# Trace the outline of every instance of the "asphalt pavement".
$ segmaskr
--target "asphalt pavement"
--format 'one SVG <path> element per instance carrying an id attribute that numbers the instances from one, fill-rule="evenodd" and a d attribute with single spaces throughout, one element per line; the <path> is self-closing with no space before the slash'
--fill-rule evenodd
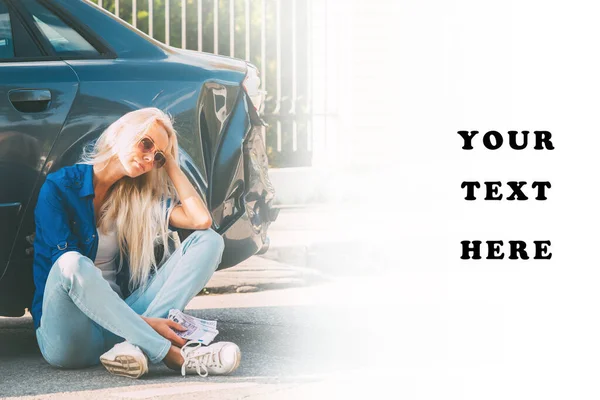
<path id="1" fill-rule="evenodd" d="M 217 320 L 219 333 L 215 341 L 234 341 L 242 349 L 242 361 L 238 370 L 228 376 L 202 378 L 198 376 L 182 377 L 162 364 L 151 365 L 149 374 L 137 380 L 110 375 L 101 365 L 79 370 L 63 370 L 52 367 L 42 358 L 36 343 L 32 320 L 29 315 L 19 318 L 0 318 L 0 398 L 34 399 L 157 398 L 163 399 L 180 398 L 226 399 L 235 398 L 334 398 L 346 391 L 353 395 L 360 393 L 353 377 L 362 375 L 369 359 L 368 353 L 355 351 L 359 342 L 353 334 L 376 322 L 360 311 L 361 319 L 355 317 L 363 302 L 348 302 L 365 284 L 364 276 L 357 278 L 333 274 L 339 269 L 311 263 L 311 251 L 333 237 L 320 226 L 323 220 L 314 209 L 290 209 L 281 211 L 280 218 L 270 227 L 272 248 L 266 255 L 256 256 L 233 268 L 217 272 L 207 286 L 208 295 L 196 296 L 184 312 L 203 318 Z M 362 266 L 357 264 L 358 276 L 363 275 Z M 319 263 L 331 257 L 335 252 L 322 257 Z"/>
<path id="2" fill-rule="evenodd" d="M 324 374 L 337 369 L 334 358 L 319 356 L 330 347 L 332 339 L 323 327 L 324 315 L 315 304 L 306 300 L 315 298 L 317 287 L 265 291 L 257 293 L 198 296 L 188 306 L 185 312 L 199 317 L 218 320 L 219 334 L 215 340 L 236 342 L 242 350 L 242 361 L 239 368 L 230 376 L 204 378 L 191 375 L 184 378 L 162 364 L 151 365 L 149 373 L 141 379 L 135 380 L 111 375 L 100 365 L 86 369 L 64 370 L 52 367 L 44 361 L 36 344 L 31 317 L 13 318 L 0 318 L 0 393 L 2 397 L 67 399 L 76 398 L 140 398 L 186 394 L 185 398 L 214 398 L 238 398 L 241 394 L 256 396 L 294 387 L 311 382 L 319 382 Z M 307 336 L 311 338 L 311 343 L 306 341 Z"/>

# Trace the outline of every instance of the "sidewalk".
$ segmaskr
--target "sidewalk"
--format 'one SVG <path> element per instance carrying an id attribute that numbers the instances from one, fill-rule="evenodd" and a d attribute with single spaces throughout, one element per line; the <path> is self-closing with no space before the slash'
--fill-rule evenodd
<path id="1" fill-rule="evenodd" d="M 314 229 L 318 222 L 318 207 L 310 206 L 300 207 L 282 207 L 277 220 L 269 226 L 268 233 L 270 244 L 269 250 L 264 254 L 254 256 L 233 267 L 218 271 L 213 275 L 202 294 L 243 293 L 272 289 L 307 286 L 328 281 L 326 274 L 314 268 L 310 268 L 305 258 L 307 250 L 315 239 L 319 241 L 323 239 L 323 234 Z"/>
<path id="2" fill-rule="evenodd" d="M 384 266 L 382 255 L 385 251 L 382 240 L 369 213 L 361 206 L 345 203 L 333 205 L 316 205 L 304 207 L 291 207 L 283 208 L 276 223 L 272 225 L 269 234 L 271 238 L 271 248 L 262 257 L 288 264 L 315 269 L 329 276 L 359 276 L 374 274 Z"/>
<path id="3" fill-rule="evenodd" d="M 230 293 L 240 293 L 282 288 L 306 286 L 326 282 L 335 277 L 341 276 L 371 274 L 377 269 L 376 261 L 377 257 L 373 249 L 365 239 L 365 232 L 356 226 L 358 212 L 355 208 L 320 205 L 301 206 L 282 206 L 278 218 L 269 228 L 270 248 L 265 254 L 256 255 L 233 267 L 216 272 L 207 285 L 204 294 Z"/>
<path id="4" fill-rule="evenodd" d="M 254 256 L 233 267 L 216 272 L 208 283 L 202 294 L 245 293 L 274 289 L 282 289 L 292 287 L 302 287 L 325 282 L 329 280 L 325 275 L 316 270 L 308 268 L 293 266 L 259 256 Z"/>

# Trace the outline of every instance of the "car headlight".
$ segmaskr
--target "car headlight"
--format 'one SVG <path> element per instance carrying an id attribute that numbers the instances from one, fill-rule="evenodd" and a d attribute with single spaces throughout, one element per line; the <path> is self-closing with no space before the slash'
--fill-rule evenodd
<path id="1" fill-rule="evenodd" d="M 260 113 L 265 99 L 266 91 L 260 89 L 260 81 L 258 69 L 251 64 L 247 64 L 248 66 L 247 73 L 245 78 L 243 82 L 243 86 L 246 92 L 250 98 L 252 103 L 256 110 Z"/>

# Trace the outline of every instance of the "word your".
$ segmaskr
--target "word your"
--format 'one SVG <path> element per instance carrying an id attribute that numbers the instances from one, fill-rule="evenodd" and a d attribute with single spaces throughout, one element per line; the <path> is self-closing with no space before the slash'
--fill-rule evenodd
<path id="1" fill-rule="evenodd" d="M 481 241 L 461 241 L 462 247 L 462 252 L 461 259 L 465 260 L 472 259 L 481 259 Z M 529 257 L 526 251 L 526 243 L 523 241 L 514 241 L 508 241 L 510 253 L 509 254 L 508 259 L 514 260 L 521 259 L 527 260 Z M 549 247 L 552 243 L 548 240 L 542 241 L 534 241 L 535 249 L 535 254 L 534 259 L 551 259 L 552 255 L 549 251 Z M 501 247 L 504 243 L 501 241 L 486 241 L 487 245 L 487 255 L 486 259 L 503 259 L 505 254 L 501 252 Z"/>
<path id="2" fill-rule="evenodd" d="M 510 181 L 506 183 L 510 188 L 512 192 L 506 199 L 510 201 L 515 200 L 528 200 L 528 197 L 523 193 L 522 188 L 528 183 L 524 181 Z M 502 184 L 501 182 L 487 181 L 485 183 L 484 181 L 486 192 L 485 200 L 501 200 L 504 196 L 498 193 Z M 546 193 L 546 188 L 551 188 L 550 182 L 546 181 L 535 181 L 530 185 L 533 189 L 537 188 L 537 193 L 536 200 L 547 200 Z M 476 181 L 463 181 L 460 188 L 467 188 L 467 194 L 464 200 L 476 200 L 475 193 L 475 189 L 481 187 L 480 183 Z"/>
<path id="3" fill-rule="evenodd" d="M 508 131 L 509 144 L 512 149 L 518 150 L 522 150 L 526 148 L 528 144 L 528 137 L 529 131 L 521 131 L 521 134 L 517 131 Z M 485 147 L 490 150 L 497 150 L 502 146 L 504 139 L 500 133 L 496 131 L 489 131 L 483 135 L 482 140 Z M 551 133 L 547 131 L 534 131 L 535 139 L 534 150 L 543 150 L 544 148 L 548 150 L 553 150 L 554 147 L 551 141 Z M 458 131 L 458 134 L 463 138 L 464 142 L 462 149 L 469 150 L 473 149 L 472 143 L 473 137 L 480 133 L 478 131 Z"/>

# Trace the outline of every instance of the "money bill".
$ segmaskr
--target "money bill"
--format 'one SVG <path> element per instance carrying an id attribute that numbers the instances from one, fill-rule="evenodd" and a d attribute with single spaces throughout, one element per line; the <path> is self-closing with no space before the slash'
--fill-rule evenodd
<path id="1" fill-rule="evenodd" d="M 171 309 L 169 312 L 168 318 L 182 325 L 187 330 L 183 331 L 174 331 L 177 335 L 185 339 L 196 340 L 206 345 L 210 344 L 219 332 L 216 328 L 218 322 L 216 321 L 200 319 L 184 313 L 176 309 Z"/>

